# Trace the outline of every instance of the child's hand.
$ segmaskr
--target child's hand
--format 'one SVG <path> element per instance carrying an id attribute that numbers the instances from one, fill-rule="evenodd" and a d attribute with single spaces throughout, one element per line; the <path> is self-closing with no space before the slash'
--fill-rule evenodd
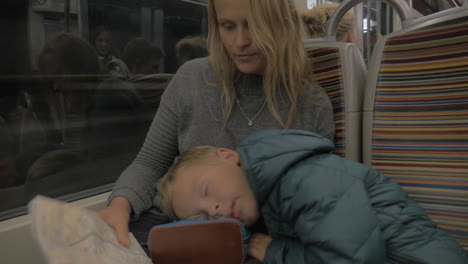
<path id="1" fill-rule="evenodd" d="M 251 235 L 249 241 L 248 254 L 259 261 L 263 263 L 265 255 L 268 247 L 272 240 L 273 240 L 272 237 L 264 234 L 258 233 Z"/>

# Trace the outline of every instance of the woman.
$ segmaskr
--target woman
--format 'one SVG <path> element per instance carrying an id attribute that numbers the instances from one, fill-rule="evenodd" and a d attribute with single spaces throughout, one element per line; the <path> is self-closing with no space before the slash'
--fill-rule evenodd
<path id="1" fill-rule="evenodd" d="M 115 53 L 113 47 L 113 37 L 110 28 L 104 25 L 99 25 L 94 31 L 92 35 L 92 43 L 94 46 L 98 55 L 99 60 L 101 63 L 103 68 L 107 70 L 107 64 L 112 60 L 116 59 Z"/>
<path id="2" fill-rule="evenodd" d="M 159 198 L 155 190 L 157 182 L 172 164 L 176 156 L 193 146 L 200 145 L 209 145 L 228 148 L 234 147 L 249 134 L 257 130 L 269 128 L 293 128 L 314 131 L 332 140 L 334 136 L 334 125 L 332 107 L 327 95 L 315 84 L 303 47 L 302 23 L 292 0 L 210 0 L 208 5 L 209 19 L 209 34 L 208 41 L 210 57 L 189 61 L 180 68 L 165 91 L 161 103 L 143 146 L 135 160 L 120 176 L 109 199 L 110 205 L 99 212 L 102 218 L 116 230 L 119 241 L 125 245 L 129 245 L 128 234 L 128 223 L 132 213 L 132 220 L 138 219 L 141 214 L 152 207 L 159 207 Z"/>

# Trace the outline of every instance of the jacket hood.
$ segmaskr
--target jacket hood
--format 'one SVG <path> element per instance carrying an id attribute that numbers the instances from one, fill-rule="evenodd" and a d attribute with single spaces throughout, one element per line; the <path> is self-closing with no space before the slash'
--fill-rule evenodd
<path id="1" fill-rule="evenodd" d="M 334 144 L 327 139 L 313 132 L 298 130 L 263 130 L 252 134 L 242 141 L 239 147 L 235 149 L 240 155 L 242 164 L 245 171 L 258 203 L 263 204 L 268 195 L 279 179 L 292 167 L 306 158 L 315 155 L 329 153 L 334 149 Z"/>

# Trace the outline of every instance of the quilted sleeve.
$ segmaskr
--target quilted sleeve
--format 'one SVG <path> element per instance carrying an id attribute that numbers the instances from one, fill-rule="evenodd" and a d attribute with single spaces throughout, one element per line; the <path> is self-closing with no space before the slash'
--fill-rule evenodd
<path id="1" fill-rule="evenodd" d="M 374 169 L 370 168 L 366 181 L 371 202 L 376 212 L 383 235 L 387 245 L 387 254 L 390 259 L 403 260 L 420 263 L 429 263 L 433 264 L 442 263 L 460 264 L 468 263 L 468 258 L 465 251 L 458 245 L 456 241 L 434 223 L 417 203 L 409 197 L 399 184 L 393 181 Z"/>
<path id="2" fill-rule="evenodd" d="M 385 243 L 375 214 L 368 197 L 364 182 L 346 173 L 346 169 L 340 170 L 330 170 L 327 162 L 318 162 L 314 164 L 310 163 L 291 169 L 283 179 L 277 193 L 277 201 L 269 201 L 281 204 L 281 214 L 285 222 L 293 224 L 294 237 L 298 237 L 298 241 L 286 240 L 274 240 L 270 245 L 267 251 L 264 263 L 297 263 L 385 263 Z"/>

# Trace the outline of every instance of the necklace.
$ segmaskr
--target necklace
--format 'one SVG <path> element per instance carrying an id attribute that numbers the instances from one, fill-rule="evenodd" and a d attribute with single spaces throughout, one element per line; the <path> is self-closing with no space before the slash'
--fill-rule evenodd
<path id="1" fill-rule="evenodd" d="M 249 118 L 246 114 L 242 108 L 238 99 L 236 97 L 236 103 L 244 117 L 246 118 L 248 122 L 248 126 L 251 127 L 253 125 L 253 121 L 257 118 L 264 108 L 266 104 L 266 99 L 263 104 L 259 110 L 254 116 L 253 118 Z"/>

